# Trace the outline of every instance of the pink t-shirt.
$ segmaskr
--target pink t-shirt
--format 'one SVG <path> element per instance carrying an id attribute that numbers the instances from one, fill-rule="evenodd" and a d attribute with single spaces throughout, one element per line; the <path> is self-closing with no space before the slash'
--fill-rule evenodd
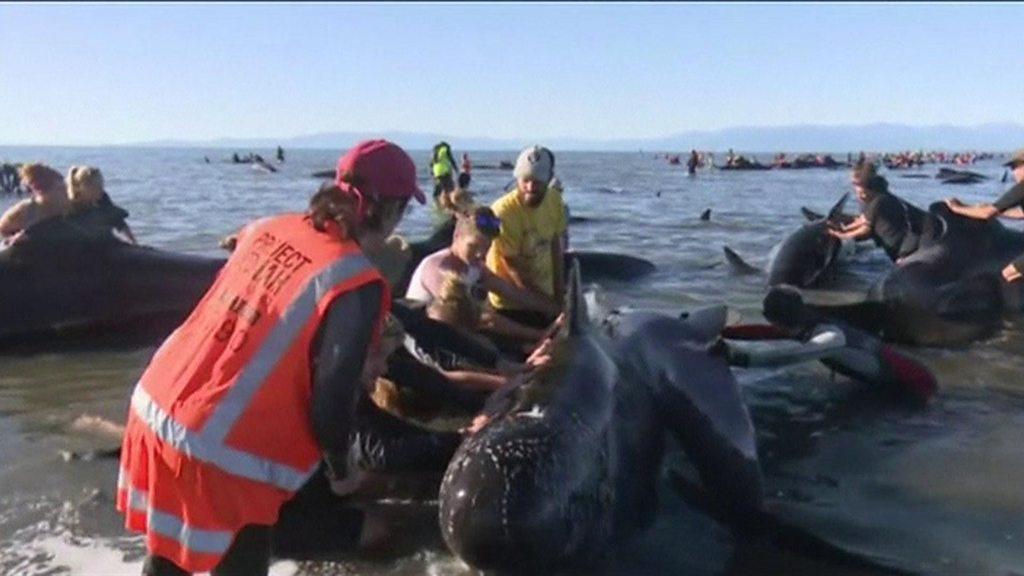
<path id="1" fill-rule="evenodd" d="M 420 263 L 412 275 L 405 297 L 408 299 L 431 303 L 440 291 L 446 274 L 455 274 L 468 286 L 472 293 L 478 293 L 478 285 L 482 276 L 482 265 L 467 265 L 452 254 L 450 248 L 445 248 L 425 257 Z"/>

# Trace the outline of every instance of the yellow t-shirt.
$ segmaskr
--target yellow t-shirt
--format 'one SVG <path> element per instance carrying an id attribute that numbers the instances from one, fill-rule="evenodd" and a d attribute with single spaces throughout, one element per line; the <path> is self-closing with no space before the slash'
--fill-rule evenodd
<path id="1" fill-rule="evenodd" d="M 566 210 L 559 189 L 549 188 L 541 205 L 531 209 L 520 202 L 517 189 L 512 190 L 492 204 L 491 208 L 502 221 L 500 234 L 493 242 L 486 260 L 487 267 L 496 275 L 507 280 L 511 280 L 502 257 L 514 256 L 525 256 L 528 261 L 527 269 L 519 271 L 520 277 L 540 288 L 549 296 L 554 296 L 554 265 L 551 252 L 553 243 L 559 241 L 567 228 Z M 513 309 L 517 307 L 491 292 L 489 299 L 492 305 L 500 309 Z"/>

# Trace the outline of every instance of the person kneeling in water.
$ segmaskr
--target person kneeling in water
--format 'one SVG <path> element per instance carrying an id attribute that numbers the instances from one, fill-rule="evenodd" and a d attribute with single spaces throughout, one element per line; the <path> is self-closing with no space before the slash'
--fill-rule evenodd
<path id="1" fill-rule="evenodd" d="M 546 315 L 557 316 L 560 310 L 557 305 L 533 292 L 519 287 L 490 271 L 483 263 L 493 240 L 500 234 L 501 221 L 489 207 L 477 207 L 458 217 L 451 247 L 436 252 L 423 259 L 412 275 L 406 295 L 408 299 L 429 303 L 439 297 L 446 273 L 454 275 L 469 288 L 470 294 L 481 299 L 488 293 L 500 295 L 504 300 L 515 304 L 522 309 L 535 310 Z M 530 349 L 545 335 L 546 330 L 531 327 L 494 312 L 488 308 L 483 308 L 479 315 L 481 321 L 472 330 L 480 329 L 493 334 L 527 344 Z"/>
<path id="2" fill-rule="evenodd" d="M 889 192 L 887 179 L 877 174 L 874 164 L 864 164 L 855 169 L 851 179 L 858 197 L 863 202 L 863 212 L 851 222 L 843 226 L 839 230 L 829 229 L 829 234 L 835 238 L 861 240 L 870 238 L 885 251 L 891 260 L 898 264 L 919 249 L 927 245 L 941 234 L 941 225 L 936 217 L 912 205 Z"/>
<path id="3" fill-rule="evenodd" d="M 66 181 L 69 198 L 71 202 L 71 211 L 67 217 L 67 221 L 91 230 L 95 229 L 104 233 L 110 232 L 132 244 L 138 244 L 126 220 L 129 215 L 127 211 L 115 205 L 104 188 L 104 178 L 99 169 L 89 166 L 71 166 Z"/>
<path id="4" fill-rule="evenodd" d="M 70 210 L 70 204 L 63 179 L 59 172 L 48 166 L 40 163 L 23 165 L 19 171 L 20 180 L 31 193 L 30 197 L 11 206 L 0 218 L 0 235 L 9 242 L 15 242 L 23 232 L 35 224 L 48 219 L 65 215 Z"/>

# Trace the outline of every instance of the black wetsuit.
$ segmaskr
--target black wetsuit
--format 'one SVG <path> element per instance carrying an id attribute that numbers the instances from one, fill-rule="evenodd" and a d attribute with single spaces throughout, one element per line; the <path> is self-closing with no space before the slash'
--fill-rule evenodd
<path id="1" fill-rule="evenodd" d="M 1024 211 L 1024 182 L 1019 182 L 1008 190 L 993 203 L 993 206 L 1001 213 L 1015 207 L 1021 207 Z"/>
<path id="2" fill-rule="evenodd" d="M 1012 187 L 996 200 L 992 205 L 1001 213 L 1005 212 L 1015 207 L 1019 207 L 1024 211 L 1024 182 L 1019 182 Z M 1018 271 L 1024 273 L 1024 253 L 1011 262 Z"/>
<path id="3" fill-rule="evenodd" d="M 892 261 L 908 256 L 920 248 L 926 246 L 941 234 L 941 225 L 936 217 L 889 193 L 880 193 L 864 204 L 863 215 L 871 225 L 873 238 L 878 246 L 882 248 Z"/>

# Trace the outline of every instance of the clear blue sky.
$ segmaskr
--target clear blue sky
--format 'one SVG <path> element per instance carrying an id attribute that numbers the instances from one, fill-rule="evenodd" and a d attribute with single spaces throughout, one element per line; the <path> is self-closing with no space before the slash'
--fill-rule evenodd
<path id="1" fill-rule="evenodd" d="M 395 130 L 504 138 L 644 138 L 684 131 L 755 125 L 897 123 L 970 125 L 1024 119 L 1023 37 L 1024 5 L 977 4 L 905 5 L 891 4 L 681 4 L 458 4 L 0 5 L 0 144 L 81 144 L 134 142 L 166 138 L 285 137 L 317 132 Z"/>

